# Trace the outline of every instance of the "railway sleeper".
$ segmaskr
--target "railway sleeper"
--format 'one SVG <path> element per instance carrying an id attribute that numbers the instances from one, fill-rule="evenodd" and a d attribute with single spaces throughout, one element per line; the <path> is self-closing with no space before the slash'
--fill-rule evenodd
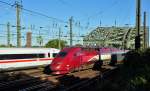
<path id="1" fill-rule="evenodd" d="M 46 83 L 42 83 L 37 85 L 32 86 L 22 89 L 18 90 L 21 91 L 33 91 L 47 87 L 53 88 L 51 87 L 53 87 L 51 83 L 49 82 L 44 82 Z"/>
<path id="2" fill-rule="evenodd" d="M 56 85 L 52 85 L 54 86 L 50 85 L 44 88 L 42 88 L 36 91 L 47 91 L 54 90 L 56 87 Z"/>
<path id="3" fill-rule="evenodd" d="M 13 88 L 23 85 L 35 82 L 39 79 L 37 78 L 29 78 L 25 79 L 21 79 L 13 81 L 2 83 L 0 83 L 0 90 L 10 89 Z"/>
<path id="4" fill-rule="evenodd" d="M 86 80 L 82 80 L 82 81 L 77 83 L 65 88 L 66 89 L 60 90 L 63 91 L 71 91 L 78 90 L 84 87 L 88 86 L 95 81 L 93 80 L 97 78 L 97 75 L 96 77 Z"/>
<path id="5" fill-rule="evenodd" d="M 76 90 L 79 91 L 77 90 L 81 91 L 79 90 L 87 87 L 92 84 L 93 84 L 97 81 L 101 81 L 101 82 L 105 79 L 107 78 L 112 74 L 117 71 L 118 68 L 113 68 L 115 69 L 109 69 L 102 72 L 101 73 L 103 74 L 99 75 L 98 75 L 90 79 L 84 80 L 82 80 L 79 82 L 67 87 L 60 91 L 72 91 Z"/>

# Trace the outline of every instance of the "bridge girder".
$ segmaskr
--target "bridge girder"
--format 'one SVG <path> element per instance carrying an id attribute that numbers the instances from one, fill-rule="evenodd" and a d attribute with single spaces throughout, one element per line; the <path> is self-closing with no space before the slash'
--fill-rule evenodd
<path id="1" fill-rule="evenodd" d="M 86 45 L 93 45 L 104 46 L 108 46 L 122 48 L 129 48 L 133 49 L 134 47 L 134 42 L 136 31 L 136 29 L 132 27 L 98 27 L 83 38 L 83 44 Z M 141 27 L 141 33 L 140 31 L 141 37 L 141 41 L 142 39 L 141 43 L 143 43 L 143 27 Z"/>

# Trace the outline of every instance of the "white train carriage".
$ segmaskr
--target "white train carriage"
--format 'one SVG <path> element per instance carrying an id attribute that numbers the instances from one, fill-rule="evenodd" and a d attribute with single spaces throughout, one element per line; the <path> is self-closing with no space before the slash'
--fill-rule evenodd
<path id="1" fill-rule="evenodd" d="M 130 50 L 119 50 L 121 51 L 113 52 L 111 54 L 111 62 L 110 63 L 111 65 L 122 64 L 125 59 L 126 53 Z"/>
<path id="2" fill-rule="evenodd" d="M 100 60 L 103 60 L 103 64 L 112 64 L 113 65 L 121 63 L 124 61 L 125 55 L 129 50 L 123 50 L 115 48 L 107 48 L 103 47 L 105 48 L 100 48 Z"/>
<path id="3" fill-rule="evenodd" d="M 9 70 L 18 69 L 23 68 L 36 67 L 44 65 L 49 65 L 52 61 L 55 56 L 60 50 L 53 48 L 0 48 L 0 71 Z"/>

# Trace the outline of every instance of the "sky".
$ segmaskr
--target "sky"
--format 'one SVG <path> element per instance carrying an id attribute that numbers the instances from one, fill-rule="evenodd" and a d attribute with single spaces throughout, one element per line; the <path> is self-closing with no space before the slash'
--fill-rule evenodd
<path id="1" fill-rule="evenodd" d="M 114 26 L 116 20 L 116 25 L 119 26 L 125 26 L 125 24 L 129 24 L 131 26 L 135 26 L 136 3 L 136 0 L 22 0 L 22 8 L 26 9 L 43 14 L 52 18 L 48 18 L 44 16 L 38 15 L 34 13 L 28 12 L 24 10 L 21 10 L 21 15 L 20 13 L 21 21 L 21 26 L 25 27 L 27 29 L 23 29 L 21 30 L 22 36 L 22 44 L 24 47 L 26 38 L 26 32 L 31 31 L 32 31 L 33 39 L 33 45 L 38 45 L 37 40 L 37 36 L 42 35 L 43 39 L 43 45 L 50 39 L 58 38 L 58 32 L 60 28 L 61 30 L 61 39 L 68 41 L 69 41 L 69 37 L 63 37 L 65 36 L 69 36 L 69 27 L 64 26 L 68 26 L 68 22 L 70 17 L 72 16 L 73 18 L 73 31 L 74 39 L 73 43 L 82 43 L 82 38 L 76 37 L 78 36 L 85 35 L 89 33 L 94 29 L 99 26 Z M 0 44 L 7 44 L 6 25 L 8 21 L 12 25 L 16 25 L 16 10 L 14 6 L 9 6 L 2 3 L 0 3 L 0 24 L 4 24 L 5 25 L 0 25 Z M 149 20 L 150 22 L 150 0 L 141 0 L 142 2 L 141 15 L 143 18 L 143 12 L 146 11 L 148 16 L 148 19 L 147 24 L 150 25 Z M 15 27 L 11 27 L 11 43 L 16 46 L 16 29 Z M 9 3 L 13 5 L 15 4 L 15 1 L 21 1 L 21 0 L 0 0 L 1 1 Z"/>

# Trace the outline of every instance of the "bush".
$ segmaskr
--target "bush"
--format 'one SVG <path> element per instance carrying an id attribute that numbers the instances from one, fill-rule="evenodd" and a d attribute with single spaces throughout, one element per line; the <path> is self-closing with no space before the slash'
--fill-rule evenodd
<path id="1" fill-rule="evenodd" d="M 126 55 L 124 61 L 124 66 L 126 67 L 133 68 L 138 67 L 141 63 L 142 62 L 141 58 L 141 54 L 139 52 L 135 51 L 129 51 Z"/>
<path id="2" fill-rule="evenodd" d="M 150 67 L 150 48 L 149 48 L 145 50 L 142 55 L 142 59 L 143 63 L 149 65 Z"/>
<path id="3" fill-rule="evenodd" d="M 123 75 L 122 79 L 126 79 L 126 81 L 128 84 L 128 89 L 129 87 L 131 91 L 147 91 L 147 89 L 150 90 L 150 86 L 148 86 L 150 83 L 150 49 L 146 49 L 146 50 L 138 52 L 136 51 L 131 51 L 126 54 L 123 70 L 122 71 L 124 72 L 121 72 L 121 75 Z"/>
<path id="4" fill-rule="evenodd" d="M 150 48 L 148 49 L 147 49 L 143 51 L 130 51 L 127 53 L 125 57 L 123 66 L 121 66 L 121 67 L 117 74 L 111 82 L 106 83 L 102 86 L 102 90 L 107 91 L 113 90 L 116 91 L 119 89 L 119 91 L 150 91 Z"/>

